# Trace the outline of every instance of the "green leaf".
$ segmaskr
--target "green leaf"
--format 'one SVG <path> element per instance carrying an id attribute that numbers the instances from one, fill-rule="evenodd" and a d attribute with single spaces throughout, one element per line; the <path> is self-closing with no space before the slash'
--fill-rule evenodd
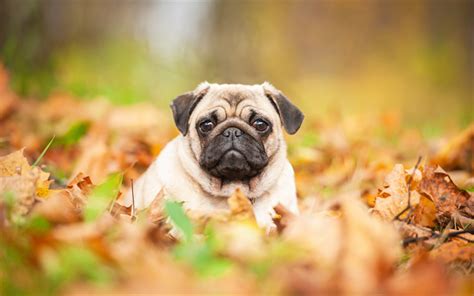
<path id="1" fill-rule="evenodd" d="M 225 258 L 219 257 L 212 248 L 207 242 L 195 242 L 191 243 L 187 242 L 179 244 L 174 250 L 174 254 L 177 259 L 185 261 L 189 263 L 197 273 L 199 276 L 208 277 L 216 277 L 221 275 L 228 271 L 232 266 L 232 262 Z"/>
<path id="2" fill-rule="evenodd" d="M 465 188 L 463 188 L 467 191 L 472 193 L 473 191 L 474 193 L 474 185 L 471 185 L 469 186 Z"/>
<path id="3" fill-rule="evenodd" d="M 103 262 L 97 255 L 87 248 L 75 246 L 66 246 L 60 248 L 57 253 L 54 254 L 54 257 L 46 258 L 42 261 L 42 266 L 45 271 L 45 276 L 51 286 L 55 290 L 67 284 L 80 279 L 92 282 L 98 285 L 108 283 L 113 277 L 113 270 Z"/>
<path id="4" fill-rule="evenodd" d="M 105 212 L 109 205 L 111 201 L 115 199 L 118 194 L 120 186 L 122 182 L 123 175 L 119 173 L 115 173 L 108 176 L 106 180 L 101 184 L 94 188 L 88 199 L 87 203 L 84 210 L 84 218 L 86 222 L 94 221 L 101 215 Z"/>
<path id="5" fill-rule="evenodd" d="M 58 145 L 67 146 L 65 147 L 71 146 L 77 143 L 87 132 L 89 130 L 90 124 L 89 122 L 81 121 L 79 121 L 70 126 L 70 127 L 66 133 L 59 137 L 56 143 Z"/>
<path id="6" fill-rule="evenodd" d="M 185 240 L 189 242 L 192 239 L 194 230 L 191 222 L 185 213 L 183 209 L 181 204 L 177 202 L 168 200 L 165 204 L 165 211 L 168 216 L 173 224 L 181 231 L 183 235 Z"/>
<path id="7" fill-rule="evenodd" d="M 30 231 L 37 234 L 43 234 L 50 230 L 51 226 L 50 222 L 45 218 L 40 216 L 34 216 L 29 219 L 25 221 L 25 228 Z"/>
<path id="8" fill-rule="evenodd" d="M 16 197 L 15 198 L 15 193 L 11 191 L 7 191 L 3 193 L 2 197 L 5 204 L 7 208 L 7 209 L 11 209 L 14 206 Z"/>

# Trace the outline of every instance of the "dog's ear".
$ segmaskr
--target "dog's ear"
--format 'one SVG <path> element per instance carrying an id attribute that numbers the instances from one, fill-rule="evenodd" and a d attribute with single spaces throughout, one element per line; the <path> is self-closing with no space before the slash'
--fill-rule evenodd
<path id="1" fill-rule="evenodd" d="M 203 96 L 208 92 L 209 86 L 207 83 L 202 83 L 196 90 L 192 92 L 188 92 L 177 97 L 173 100 L 170 106 L 172 110 L 175 124 L 184 137 L 187 133 L 189 128 L 189 119 L 193 111 Z"/>
<path id="2" fill-rule="evenodd" d="M 279 115 L 282 122 L 284 129 L 290 134 L 295 134 L 298 130 L 303 122 L 304 116 L 302 112 L 293 104 L 290 101 L 281 91 L 277 90 L 274 86 L 267 82 L 262 84 L 265 94 L 276 109 Z"/>

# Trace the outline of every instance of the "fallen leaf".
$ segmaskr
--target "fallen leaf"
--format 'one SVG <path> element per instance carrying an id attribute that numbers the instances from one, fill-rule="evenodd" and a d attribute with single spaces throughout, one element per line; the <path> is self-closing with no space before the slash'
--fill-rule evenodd
<path id="1" fill-rule="evenodd" d="M 0 176 L 6 176 L 25 175 L 27 172 L 31 171 L 31 167 L 27 160 L 24 156 L 24 149 L 21 149 L 5 156 L 0 157 Z"/>
<path id="2" fill-rule="evenodd" d="M 404 210 L 407 208 L 409 196 L 410 197 L 410 205 L 415 206 L 419 204 L 420 200 L 420 195 L 416 190 L 411 190 L 409 195 L 408 190 L 409 190 L 406 177 L 406 172 L 402 164 L 397 164 L 389 174 L 385 177 L 385 187 L 378 195 L 375 201 L 375 206 L 371 209 L 371 213 L 376 216 L 385 221 L 391 221 Z M 408 214 L 407 210 L 400 218 L 404 218 Z"/>
<path id="3" fill-rule="evenodd" d="M 425 170 L 424 176 L 419 187 L 421 192 L 427 195 L 434 203 L 437 211 L 436 216 L 439 221 L 442 225 L 445 225 L 454 218 L 458 216 L 465 216 L 468 220 L 473 218 L 474 209 L 470 194 L 467 192 L 458 188 L 452 181 L 448 174 L 438 167 L 428 166 Z"/>
<path id="4" fill-rule="evenodd" d="M 307 252 L 316 266 L 325 271 L 325 275 L 318 275 L 327 277 L 334 289 L 340 293 L 348 295 L 374 293 L 380 284 L 390 276 L 393 271 L 393 265 L 400 254 L 399 238 L 397 233 L 391 225 L 367 214 L 367 207 L 357 199 L 358 192 L 353 193 L 347 193 L 336 202 L 332 201 L 329 207 L 313 215 L 302 214 L 291 219 L 283 232 L 283 236 L 286 241 L 296 243 Z"/>
<path id="5" fill-rule="evenodd" d="M 109 163 L 112 159 L 111 153 L 107 146 L 107 136 L 105 128 L 99 125 L 100 126 L 92 126 L 88 134 L 81 140 L 79 144 L 82 148 L 82 152 L 78 159 L 72 175 L 74 176 L 82 172 L 89 176 L 95 182 L 102 182 L 106 177 L 112 171 Z"/>
<path id="6" fill-rule="evenodd" d="M 294 218 L 294 214 L 290 212 L 287 208 L 280 203 L 278 205 L 274 207 L 274 210 L 276 214 L 273 218 L 273 222 L 276 224 L 278 232 L 281 233 L 287 226 L 290 221 Z"/>
<path id="7" fill-rule="evenodd" d="M 410 269 L 405 272 L 400 272 L 391 279 L 386 287 L 386 292 L 392 295 L 411 295 L 415 296 L 434 295 L 450 295 L 450 282 L 448 276 L 447 278 L 446 269 L 438 262 L 434 262 L 428 259 L 426 254 L 424 254 L 411 265 Z"/>
<path id="8" fill-rule="evenodd" d="M 44 172 L 38 167 L 31 167 L 24 155 L 24 151 L 21 149 L 5 156 L 0 157 L 0 195 L 3 195 L 7 192 L 11 192 L 15 199 L 13 210 L 15 215 L 25 215 L 30 212 L 39 194 L 40 197 L 47 195 L 51 181 L 49 179 L 49 173 Z"/>
<path id="9" fill-rule="evenodd" d="M 474 244 L 461 240 L 457 239 L 442 244 L 437 248 L 436 248 L 429 253 L 431 258 L 439 260 L 446 264 L 448 264 L 456 261 L 469 262 L 473 260 L 474 256 Z"/>
<path id="10" fill-rule="evenodd" d="M 255 222 L 255 217 L 253 211 L 253 207 L 250 201 L 241 191 L 242 190 L 237 189 L 227 201 L 230 208 L 231 213 L 231 217 L 238 220 L 242 220 L 249 219 Z"/>
<path id="11" fill-rule="evenodd" d="M 165 194 L 164 189 L 160 190 L 148 209 L 148 220 L 153 223 L 158 223 L 162 221 L 167 217 L 164 213 L 164 198 Z M 133 207 L 133 203 L 132 206 L 130 207 Z"/>
<path id="12" fill-rule="evenodd" d="M 34 175 L 36 178 L 35 184 L 37 192 L 41 198 L 48 194 L 47 193 L 49 187 L 52 181 L 49 178 L 50 174 L 41 170 L 38 166 L 31 166 L 28 161 L 24 155 L 24 148 L 19 150 L 5 156 L 0 157 L 0 176 L 29 176 Z"/>
<path id="13" fill-rule="evenodd" d="M 448 142 L 438 153 L 431 161 L 433 164 L 438 165 L 448 170 L 454 170 L 459 169 L 469 171 L 472 175 L 474 172 L 474 124 L 471 124 L 468 128 Z"/>
<path id="14" fill-rule="evenodd" d="M 33 213 L 37 214 L 45 218 L 49 221 L 53 223 L 71 223 L 80 221 L 82 218 L 82 212 L 80 208 L 75 206 L 72 200 L 71 193 L 66 190 L 62 190 L 57 192 L 42 202 L 37 205 L 34 209 Z"/>
<path id="15" fill-rule="evenodd" d="M 436 209 L 435 205 L 432 200 L 431 200 L 424 195 L 421 195 L 419 201 L 418 205 L 414 209 L 412 216 L 412 220 L 415 224 L 426 227 L 434 227 L 436 224 Z"/>
<path id="16" fill-rule="evenodd" d="M 0 197 L 4 198 L 5 194 L 9 193 L 14 197 L 13 214 L 22 216 L 28 214 L 32 208 L 35 202 L 35 196 L 37 175 L 31 174 L 24 176 L 4 176 L 0 177 Z"/>

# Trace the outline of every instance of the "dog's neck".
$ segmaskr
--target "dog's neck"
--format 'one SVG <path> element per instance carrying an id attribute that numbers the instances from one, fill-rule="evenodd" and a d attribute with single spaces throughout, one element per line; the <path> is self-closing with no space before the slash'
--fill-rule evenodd
<path id="1" fill-rule="evenodd" d="M 279 141 L 279 146 L 276 153 L 271 156 L 268 164 L 259 175 L 245 181 L 231 181 L 227 182 L 212 176 L 203 171 L 198 161 L 185 137 L 181 135 L 177 138 L 178 144 L 178 149 L 177 154 L 181 165 L 186 173 L 194 182 L 200 186 L 200 190 L 209 197 L 218 198 L 227 198 L 233 194 L 239 188 L 249 199 L 254 200 L 261 196 L 274 186 L 284 168 L 286 157 L 286 144 L 283 139 Z"/>

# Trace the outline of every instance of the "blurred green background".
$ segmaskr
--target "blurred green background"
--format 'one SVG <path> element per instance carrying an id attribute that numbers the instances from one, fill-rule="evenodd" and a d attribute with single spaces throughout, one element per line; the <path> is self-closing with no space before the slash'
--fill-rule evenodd
<path id="1" fill-rule="evenodd" d="M 465 0 L 445 1 L 222 1 L 82 0 L 0 0 L 0 58 L 9 70 L 13 89 L 22 96 L 43 99 L 53 92 L 65 92 L 84 99 L 105 97 L 118 104 L 128 104 L 148 99 L 164 109 L 174 97 L 193 88 L 201 81 L 237 83 L 258 83 L 269 81 L 300 105 L 310 120 L 320 118 L 330 113 L 360 115 L 369 119 L 376 114 L 391 113 L 400 114 L 401 123 L 411 126 L 427 125 L 434 131 L 452 126 L 463 127 L 474 120 L 473 88 L 474 22 L 474 1 Z"/>

